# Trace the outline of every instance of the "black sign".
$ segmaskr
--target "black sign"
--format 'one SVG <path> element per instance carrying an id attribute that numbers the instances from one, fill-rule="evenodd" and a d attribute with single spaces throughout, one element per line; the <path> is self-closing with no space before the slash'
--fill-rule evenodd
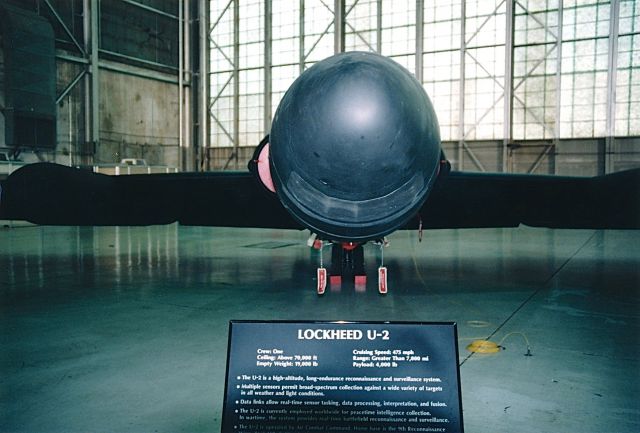
<path id="1" fill-rule="evenodd" d="M 230 325 L 225 394 L 221 433 L 290 432 L 331 432 L 342 433 L 365 432 L 463 432 L 456 327 L 455 323 L 323 322 L 256 322 L 232 321 Z"/>

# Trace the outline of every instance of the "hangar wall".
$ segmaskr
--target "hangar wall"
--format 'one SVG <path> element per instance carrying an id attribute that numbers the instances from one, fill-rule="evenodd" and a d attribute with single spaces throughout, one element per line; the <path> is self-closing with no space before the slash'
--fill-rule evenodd
<path id="1" fill-rule="evenodd" d="M 47 161 L 70 165 L 94 165 L 118 163 L 122 158 L 143 158 L 148 164 L 179 167 L 181 162 L 179 143 L 178 2 L 167 0 L 152 0 L 141 2 L 82 0 L 0 0 L 0 3 L 19 7 L 46 18 L 54 28 L 56 48 L 57 144 L 55 149 L 23 147 L 7 148 L 4 138 L 4 117 L 0 115 L 0 152 L 24 163 Z M 0 52 L 0 104 L 4 105 L 3 56 Z M 97 9 L 92 15 L 91 7 Z"/>
<path id="2" fill-rule="evenodd" d="M 105 70 L 101 73 L 100 90 L 100 145 L 96 150 L 95 162 L 116 162 L 124 158 L 144 158 L 149 164 L 179 167 L 180 161 L 178 142 L 178 89 L 176 85 Z"/>
<path id="3" fill-rule="evenodd" d="M 37 151 L 38 159 L 67 164 L 101 164 L 116 163 L 125 158 L 141 158 L 153 165 L 166 165 L 178 168 L 180 161 L 177 132 L 178 128 L 177 85 L 129 75 L 105 69 L 101 71 L 99 89 L 100 99 L 99 106 L 100 122 L 99 145 L 95 146 L 86 140 L 85 131 L 85 90 L 81 85 L 73 90 L 58 105 L 57 149 L 52 152 Z M 58 89 L 72 81 L 78 72 L 70 62 L 58 61 Z M 36 156 L 23 153 L 23 157 L 32 159 Z"/>

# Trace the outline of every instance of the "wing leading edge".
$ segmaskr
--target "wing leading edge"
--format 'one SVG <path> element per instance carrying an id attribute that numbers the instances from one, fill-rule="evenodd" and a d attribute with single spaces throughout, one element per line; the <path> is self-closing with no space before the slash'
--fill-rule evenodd
<path id="1" fill-rule="evenodd" d="M 493 227 L 515 227 L 521 224 L 536 227 L 602 229 L 640 229 L 640 168 L 596 177 L 567 177 L 557 176 L 452 172 L 438 183 L 421 209 L 420 214 L 424 228 L 470 228 Z M 416 228 L 418 223 L 413 220 L 408 228 Z"/>
<path id="2" fill-rule="evenodd" d="M 0 204 L 0 219 L 26 220 L 37 224 L 58 225 L 148 225 L 178 222 L 185 225 L 203 225 L 237 227 L 280 228 L 302 228 L 289 215 L 274 195 L 265 194 L 250 173 L 189 173 L 111 176 L 49 163 L 40 163 L 25 166 L 10 175 L 4 183 Z"/>

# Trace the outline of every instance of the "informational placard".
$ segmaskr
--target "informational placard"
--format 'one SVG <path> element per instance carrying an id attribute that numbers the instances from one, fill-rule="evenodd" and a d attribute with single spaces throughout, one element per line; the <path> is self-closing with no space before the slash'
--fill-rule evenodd
<path id="1" fill-rule="evenodd" d="M 333 432 L 337 433 L 368 432 L 463 432 L 456 327 L 455 323 L 344 322 L 262 322 L 232 321 L 230 325 L 225 394 L 221 433 L 296 432 Z"/>

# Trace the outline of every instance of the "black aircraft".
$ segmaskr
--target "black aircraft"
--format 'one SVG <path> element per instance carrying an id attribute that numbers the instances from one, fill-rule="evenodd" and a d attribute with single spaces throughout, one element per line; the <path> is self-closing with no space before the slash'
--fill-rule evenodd
<path id="1" fill-rule="evenodd" d="M 286 92 L 274 116 L 271 132 L 259 145 L 246 173 L 213 172 L 111 176 L 49 163 L 28 165 L 14 172 L 1 184 L 0 219 L 12 219 L 52 225 L 146 225 L 178 222 L 184 225 L 310 229 L 316 249 L 332 244 L 331 282 L 338 282 L 344 272 L 355 276 L 356 283 L 364 281 L 362 244 L 373 241 L 384 247 L 385 236 L 399 229 L 514 227 L 523 224 L 534 227 L 640 229 L 640 169 L 590 178 L 454 172 L 443 154 L 435 111 L 421 84 L 408 71 L 390 59 L 372 53 L 354 52 L 336 55 L 318 63 L 303 73 Z M 321 264 L 317 274 L 317 293 L 324 294 L 328 272 Z M 387 269 L 380 263 L 378 283 L 380 293 L 387 293 Z"/>

